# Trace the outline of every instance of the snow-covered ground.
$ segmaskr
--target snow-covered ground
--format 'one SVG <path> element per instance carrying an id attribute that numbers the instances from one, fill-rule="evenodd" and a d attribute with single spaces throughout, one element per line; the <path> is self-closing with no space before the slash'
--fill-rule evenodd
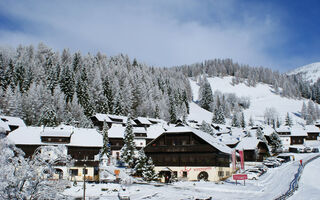
<path id="1" fill-rule="evenodd" d="M 290 113 L 294 123 L 301 122 L 305 121 L 298 117 L 302 107 L 303 100 L 292 99 L 288 98 L 282 97 L 274 93 L 272 88 L 269 85 L 260 83 L 255 86 L 257 87 L 248 87 L 246 84 L 242 83 L 232 86 L 232 76 L 220 78 L 221 77 L 207 78 L 210 84 L 213 92 L 217 90 L 221 91 L 223 93 L 235 93 L 239 97 L 250 97 L 250 101 L 251 103 L 250 108 L 245 110 L 244 112 L 246 119 L 249 119 L 251 115 L 255 120 L 263 121 L 264 111 L 265 113 L 266 108 L 275 108 L 279 114 L 282 121 L 284 121 L 287 112 Z M 199 86 L 194 80 L 190 79 L 193 97 L 193 101 L 197 101 L 199 93 Z M 191 110 L 191 115 L 196 115 L 192 113 L 192 107 Z M 207 116 L 204 112 L 203 116 Z M 188 117 L 192 119 L 194 118 Z M 307 102 L 307 100 L 304 101 Z"/>
<path id="2" fill-rule="evenodd" d="M 320 158 L 319 158 L 315 160 L 306 165 L 306 166 L 303 171 L 299 184 L 299 188 L 290 199 L 291 200 L 318 200 L 320 197 L 320 187 L 319 183 L 320 175 L 319 173 L 320 169 Z"/>
<path id="3" fill-rule="evenodd" d="M 259 180 L 247 180 L 245 186 L 241 180 L 237 186 L 232 179 L 228 179 L 227 181 L 219 183 L 209 182 L 177 182 L 169 185 L 163 184 L 134 184 L 125 186 L 127 191 L 128 191 L 132 200 L 148 199 L 159 200 L 163 200 L 192 199 L 202 197 L 213 197 L 213 199 L 274 199 L 287 191 L 289 187 L 289 184 L 293 178 L 299 166 L 299 160 L 301 159 L 305 160 L 318 154 L 295 154 L 295 161 L 288 162 L 277 168 L 269 169 L 265 174 L 261 176 Z M 118 191 L 121 191 L 121 185 L 117 184 L 87 184 L 87 188 L 86 193 L 88 197 L 95 197 L 98 199 L 117 199 Z M 66 190 L 64 194 L 74 197 L 81 197 L 83 193 L 82 187 L 82 183 L 78 183 L 78 186 Z M 316 182 L 316 180 L 313 176 L 312 184 Z M 308 175 L 308 169 L 306 168 L 304 172 Z M 318 166 L 320 163 L 313 163 Z M 309 173 L 316 173 L 313 170 Z M 319 170 L 319 167 L 314 169 Z M 320 159 L 316 160 L 319 162 Z M 301 192 L 303 195 L 304 191 Z"/>

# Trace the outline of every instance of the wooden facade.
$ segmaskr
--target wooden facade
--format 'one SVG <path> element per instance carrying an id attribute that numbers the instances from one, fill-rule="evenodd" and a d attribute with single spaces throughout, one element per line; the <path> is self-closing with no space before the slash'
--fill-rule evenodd
<path id="1" fill-rule="evenodd" d="M 259 162 L 263 161 L 264 157 L 268 156 L 268 149 L 267 145 L 263 142 L 259 142 L 257 146 L 257 149 L 254 149 L 244 150 L 244 161 L 254 162 L 258 161 Z"/>
<path id="2" fill-rule="evenodd" d="M 319 135 L 319 133 L 307 133 L 308 135 L 309 136 L 305 139 L 308 140 L 317 140 Z"/>
<path id="3" fill-rule="evenodd" d="M 210 166 L 229 167 L 230 159 L 230 155 L 222 152 L 217 149 L 192 132 L 178 133 L 170 133 L 166 132 L 150 143 L 144 148 L 146 155 L 151 157 L 156 167 L 157 166 Z"/>
<path id="4" fill-rule="evenodd" d="M 291 136 L 291 141 L 290 145 L 303 144 L 304 144 L 304 139 L 307 137 L 303 136 Z"/>

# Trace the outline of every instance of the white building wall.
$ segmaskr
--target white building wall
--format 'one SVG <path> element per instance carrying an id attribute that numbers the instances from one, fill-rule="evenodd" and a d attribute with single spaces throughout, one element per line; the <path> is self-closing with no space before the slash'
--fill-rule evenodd
<path id="1" fill-rule="evenodd" d="M 155 167 L 156 174 L 163 170 L 165 170 L 168 168 L 174 172 L 177 172 L 177 178 L 180 179 L 184 179 L 188 181 L 197 181 L 199 173 L 203 172 L 207 172 L 208 174 L 208 181 L 218 181 L 225 178 L 230 177 L 232 174 L 232 168 L 230 167 L 219 167 L 206 166 L 202 167 Z M 187 177 L 183 178 L 183 172 L 187 172 Z M 161 182 L 164 182 L 164 177 L 162 177 Z M 219 177 L 219 173 L 220 171 L 220 175 Z"/>
<path id="2" fill-rule="evenodd" d="M 288 150 L 291 142 L 291 138 L 288 136 L 280 136 L 280 138 L 282 142 L 284 149 Z"/>

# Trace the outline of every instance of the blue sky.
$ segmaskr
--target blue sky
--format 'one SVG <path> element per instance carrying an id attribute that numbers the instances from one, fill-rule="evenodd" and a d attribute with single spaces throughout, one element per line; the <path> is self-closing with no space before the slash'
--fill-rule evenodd
<path id="1" fill-rule="evenodd" d="M 153 0 L 125 1 L 25 1 L 0 1 L 0 45 L 15 47 L 20 44 L 27 45 L 32 44 L 36 46 L 40 41 L 57 50 L 61 51 L 64 47 L 75 51 L 79 50 L 83 53 L 100 51 L 108 55 L 114 55 L 124 53 L 150 65 L 161 66 L 170 66 L 186 64 L 217 58 L 231 58 L 237 62 L 254 66 L 263 66 L 284 72 L 309 63 L 319 62 L 320 50 L 320 2 L 315 0 L 302 1 L 288 0 L 270 0 L 266 1 L 240 0 L 214 0 L 210 1 L 184 0 L 175 1 L 171 0 L 157 1 Z"/>

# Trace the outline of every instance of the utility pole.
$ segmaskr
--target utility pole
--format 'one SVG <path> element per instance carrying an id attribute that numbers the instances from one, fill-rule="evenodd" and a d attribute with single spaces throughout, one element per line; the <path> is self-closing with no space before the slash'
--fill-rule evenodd
<path id="1" fill-rule="evenodd" d="M 86 176 L 86 164 L 84 164 L 83 175 L 83 200 L 85 200 L 86 184 L 85 186 Z"/>

